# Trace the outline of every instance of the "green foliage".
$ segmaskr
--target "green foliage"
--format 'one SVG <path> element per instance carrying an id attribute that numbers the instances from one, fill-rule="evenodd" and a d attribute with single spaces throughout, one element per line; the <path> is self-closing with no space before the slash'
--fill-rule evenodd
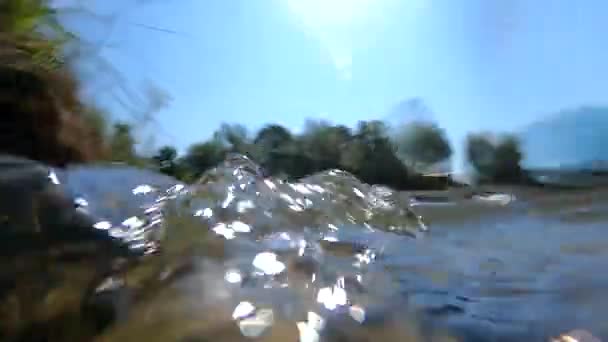
<path id="1" fill-rule="evenodd" d="M 261 147 L 265 150 L 276 150 L 281 148 L 292 143 L 293 139 L 292 135 L 287 129 L 282 126 L 276 124 L 272 124 L 264 127 L 258 132 L 254 140 L 254 144 Z"/>
<path id="2" fill-rule="evenodd" d="M 177 158 L 178 154 L 176 149 L 171 146 L 163 146 L 158 150 L 157 154 L 152 157 L 157 167 L 160 172 L 173 177 L 178 177 L 178 169 Z"/>
<path id="3" fill-rule="evenodd" d="M 142 164 L 142 160 L 138 156 L 135 149 L 136 141 L 132 133 L 132 126 L 123 122 L 118 122 L 113 125 L 112 132 L 110 136 L 111 161 L 116 162 L 122 162 L 133 165 L 139 166 Z"/>
<path id="4" fill-rule="evenodd" d="M 301 148 L 312 163 L 311 168 L 315 170 L 323 170 L 341 167 L 340 162 L 342 153 L 345 148 L 353 139 L 349 128 L 343 126 L 333 126 L 326 122 L 315 122 L 309 121 L 304 133 L 299 139 Z"/>
<path id="5" fill-rule="evenodd" d="M 54 70 L 64 66 L 64 47 L 77 39 L 75 35 L 67 30 L 59 21 L 57 11 L 50 6 L 48 0 L 3 0 L 0 4 L 0 34 L 6 39 L 15 40 L 19 42 L 16 46 L 17 51 L 6 51 L 2 53 L 28 55 L 31 62 L 45 70 Z"/>
<path id="6" fill-rule="evenodd" d="M 305 158 L 298 146 L 294 138 L 289 130 L 282 126 L 274 124 L 270 124 L 263 127 L 256 135 L 253 141 L 255 152 L 253 157 L 258 162 L 270 173 L 275 175 L 280 174 L 294 175 L 299 176 L 297 166 L 302 163 L 296 162 Z"/>
<path id="7" fill-rule="evenodd" d="M 469 134 L 466 141 L 466 159 L 475 171 L 479 180 L 489 182 L 513 182 L 522 181 L 524 174 L 521 167 L 521 163 L 523 156 L 521 151 L 520 144 L 516 137 L 508 135 L 500 137 L 496 137 L 491 134 Z"/>
<path id="8" fill-rule="evenodd" d="M 496 158 L 495 179 L 499 181 L 514 181 L 522 179 L 523 174 L 521 166 L 523 155 L 521 151 L 519 140 L 513 136 L 505 136 L 496 148 Z"/>
<path id="9" fill-rule="evenodd" d="M 495 149 L 495 145 L 493 137 L 487 134 L 468 134 L 466 141 L 466 159 L 476 172 L 481 176 L 489 176 L 495 174 L 495 157 L 496 153 Z"/>
<path id="10" fill-rule="evenodd" d="M 404 161 L 413 169 L 419 171 L 423 171 L 436 164 L 445 161 L 451 157 L 452 150 L 446 137 L 444 131 L 435 124 L 424 122 L 412 122 L 401 129 L 395 136 L 394 141 L 397 148 L 398 156 Z"/>
<path id="11" fill-rule="evenodd" d="M 255 152 L 252 142 L 250 140 L 248 130 L 243 125 L 237 124 L 231 124 L 223 123 L 220 127 L 214 134 L 214 139 L 218 140 L 220 144 L 226 147 L 227 151 L 234 153 L 239 153 L 245 155 L 252 156 Z"/>
<path id="12" fill-rule="evenodd" d="M 127 162 L 131 164 L 144 165 L 144 160 L 136 155 L 134 148 L 135 143 L 131 128 L 119 123 L 111 128 L 109 124 L 109 116 L 97 107 L 84 105 L 80 95 L 86 94 L 79 82 L 87 77 L 72 62 L 81 61 L 94 62 L 103 73 L 96 74 L 94 78 L 108 74 L 114 74 L 116 83 L 122 82 L 122 78 L 116 72 L 112 73 L 112 66 L 96 53 L 89 54 L 85 51 L 96 50 L 86 46 L 85 42 L 68 30 L 59 19 L 60 14 L 86 13 L 85 9 L 74 4 L 69 7 L 54 8 L 52 0 L 0 0 L 0 79 L 4 79 L 3 98 L 19 96 L 20 101 L 30 106 L 14 106 L 10 109 L 3 103 L 4 110 L 11 110 L 15 116 L 21 107 L 34 108 L 39 126 L 56 123 L 66 127 L 55 127 L 50 129 L 54 135 L 66 134 L 68 139 L 54 139 L 64 141 L 65 146 L 60 146 L 66 151 L 61 159 L 49 151 L 59 150 L 59 146 L 48 146 L 44 155 L 34 157 L 49 162 L 57 160 L 62 163 L 69 159 L 80 161 L 89 161 L 109 158 L 110 160 Z M 151 116 L 166 106 L 170 99 L 168 95 L 158 88 L 149 87 L 144 89 L 144 99 L 129 91 L 126 102 L 115 96 L 130 116 L 136 117 L 138 123 L 136 129 L 141 130 L 144 123 L 152 120 Z M 48 111 L 48 117 L 42 117 L 39 108 L 55 106 L 55 112 Z M 16 75 L 25 81 L 18 82 L 24 89 L 17 89 L 11 80 Z M 36 149 L 30 148 L 28 155 L 33 156 Z M 126 92 L 127 85 L 121 84 L 119 88 Z M 60 115 L 64 118 L 60 120 L 52 118 Z M 112 150 L 108 156 L 107 149 Z M 42 87 L 46 91 L 38 91 Z"/>
<path id="13" fill-rule="evenodd" d="M 227 153 L 226 148 L 216 139 L 209 141 L 195 144 L 189 147 L 185 156 L 182 161 L 184 167 L 188 170 L 186 178 L 198 178 L 207 170 L 218 165 L 219 163 L 223 161 Z"/>
<path id="14" fill-rule="evenodd" d="M 341 159 L 342 166 L 349 171 L 368 183 L 383 184 L 389 185 L 398 188 L 407 188 L 419 186 L 410 182 L 409 173 L 406 168 L 396 156 L 394 147 L 387 135 L 388 128 L 382 121 L 375 121 L 363 122 L 359 122 L 356 134 L 354 134 L 352 144 L 348 145 Z"/>
<path id="15" fill-rule="evenodd" d="M 206 171 L 223 161 L 228 153 L 235 152 L 247 154 L 263 167 L 268 174 L 281 177 L 298 178 L 318 172 L 336 168 L 348 171 L 368 183 L 384 184 L 398 188 L 413 188 L 428 187 L 424 179 L 410 173 L 395 153 L 395 148 L 387 134 L 387 126 L 381 121 L 360 122 L 355 131 L 341 125 L 335 125 L 322 121 L 308 121 L 303 133 L 294 136 L 286 127 L 275 124 L 267 125 L 258 131 L 253 140 L 249 139 L 245 129 L 238 125 L 222 125 L 210 140 L 192 145 L 181 159 L 176 156 L 174 148 L 162 147 L 155 156 L 156 165 L 162 172 L 184 180 L 195 180 Z"/>

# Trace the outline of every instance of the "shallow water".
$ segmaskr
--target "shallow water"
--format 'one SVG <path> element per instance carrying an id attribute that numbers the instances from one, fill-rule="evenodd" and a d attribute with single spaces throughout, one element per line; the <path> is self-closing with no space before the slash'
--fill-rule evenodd
<path id="1" fill-rule="evenodd" d="M 293 183 L 264 178 L 254 163 L 236 155 L 204 176 L 197 185 L 185 187 L 169 178 L 149 172 L 114 166 L 90 166 L 55 172 L 58 184 L 50 191 L 40 186 L 28 193 L 23 178 L 2 178 L 4 207 L 21 209 L 9 211 L 2 248 L 2 336 L 25 340 L 84 340 L 92 338 L 102 341 L 142 340 L 157 341 L 232 341 L 253 338 L 269 341 L 459 340 L 466 341 L 542 341 L 574 328 L 586 329 L 601 338 L 608 338 L 603 312 L 608 302 L 602 291 L 608 287 L 608 276 L 603 271 L 608 264 L 608 236 L 603 231 L 608 218 L 608 196 L 600 190 L 560 191 L 498 188 L 507 197 L 477 196 L 467 199 L 463 191 L 406 193 L 364 184 L 349 174 L 334 169 Z M 64 211 L 77 212 L 57 219 L 52 215 Z M 71 198 L 69 204 L 55 204 L 59 198 Z"/>

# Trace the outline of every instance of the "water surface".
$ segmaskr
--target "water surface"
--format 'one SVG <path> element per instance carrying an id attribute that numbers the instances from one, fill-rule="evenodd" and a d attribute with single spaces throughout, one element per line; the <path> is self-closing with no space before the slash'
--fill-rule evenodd
<path id="1" fill-rule="evenodd" d="M 26 197 L 27 191 L 12 191 L 21 198 L 18 207 L 39 211 L 62 198 L 70 198 L 69 204 L 56 204 L 52 212 L 75 212 L 47 225 L 49 214 L 36 221 L 26 210 L 7 219 L 2 275 L 3 331 L 24 340 L 56 334 L 56 340 L 73 339 L 175 341 L 229 341 L 253 339 L 272 341 L 460 340 L 465 341 L 542 341 L 574 328 L 582 328 L 607 339 L 608 333 L 602 313 L 608 302 L 602 290 L 608 287 L 608 275 L 601 271 L 607 266 L 608 237 L 603 232 L 608 216 L 608 195 L 601 190 L 558 191 L 516 188 L 493 189 L 507 196 L 467 196 L 467 188 L 440 192 L 395 192 L 385 187 L 365 185 L 346 172 L 331 170 L 291 183 L 263 177 L 255 163 L 236 155 L 208 173 L 196 185 L 184 186 L 163 175 L 117 166 L 89 166 L 55 171 L 56 184 L 51 192 L 42 185 Z M 5 178 L 2 185 L 9 190 L 24 179 Z M 6 190 L 3 199 L 5 208 L 11 201 Z M 35 201 L 43 204 L 31 205 L 27 198 L 42 198 Z M 7 248 L 20 240 L 21 248 Z"/>

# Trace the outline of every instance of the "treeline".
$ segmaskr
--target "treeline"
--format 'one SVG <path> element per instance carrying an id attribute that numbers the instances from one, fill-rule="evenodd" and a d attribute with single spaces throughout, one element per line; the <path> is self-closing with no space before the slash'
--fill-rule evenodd
<path id="1" fill-rule="evenodd" d="M 379 121 L 360 122 L 357 128 L 353 130 L 345 126 L 335 125 L 320 121 L 310 121 L 302 134 L 294 134 L 284 127 L 276 124 L 267 125 L 251 136 L 243 126 L 223 124 L 210 140 L 191 145 L 183 156 L 178 156 L 174 148 L 166 146 L 160 149 L 158 154 L 153 157 L 161 172 L 187 180 L 195 179 L 207 170 L 222 161 L 228 153 L 238 153 L 246 155 L 261 165 L 268 175 L 292 179 L 298 178 L 328 169 L 338 168 L 352 173 L 362 180 L 369 183 L 384 184 L 399 188 L 411 187 L 413 183 L 422 181 L 404 165 L 398 157 L 394 145 L 389 138 L 386 125 Z"/>
<path id="2" fill-rule="evenodd" d="M 475 177 L 475 180 L 480 183 L 528 183 L 532 182 L 521 165 L 523 155 L 520 142 L 515 136 L 506 134 L 499 135 L 488 133 L 468 134 L 465 144 L 465 149 L 466 159 Z"/>
<path id="3" fill-rule="evenodd" d="M 361 121 L 354 130 L 342 125 L 333 125 L 324 121 L 309 121 L 303 132 L 296 134 L 281 125 L 271 124 L 265 126 L 254 134 L 250 134 L 242 125 L 224 124 L 207 140 L 191 145 L 183 155 L 179 155 L 175 147 L 162 146 L 152 158 L 147 158 L 146 163 L 163 173 L 187 181 L 194 181 L 207 170 L 219 164 L 230 153 L 238 153 L 246 155 L 261 165 L 268 175 L 290 179 L 295 179 L 321 171 L 336 168 L 348 171 L 367 183 L 388 185 L 398 189 L 438 189 L 450 184 L 443 179 L 435 177 L 424 177 L 423 174 L 435 171 L 438 165 L 449 171 L 449 163 L 453 151 L 442 129 L 432 122 L 415 122 L 393 129 L 381 121 Z M 524 181 L 524 173 L 521 167 L 522 153 L 517 139 L 510 135 L 498 136 L 487 134 L 472 134 L 468 136 L 465 149 L 468 163 L 477 180 L 484 182 L 512 183 Z"/>

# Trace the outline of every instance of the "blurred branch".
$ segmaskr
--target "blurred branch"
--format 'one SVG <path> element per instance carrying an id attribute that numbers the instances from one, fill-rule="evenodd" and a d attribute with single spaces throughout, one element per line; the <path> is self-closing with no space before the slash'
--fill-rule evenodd
<path id="1" fill-rule="evenodd" d="M 185 33 L 161 27 L 149 25 L 144 24 L 135 22 L 129 21 L 129 24 L 145 29 L 168 34 L 175 35 L 184 36 L 189 35 Z"/>

